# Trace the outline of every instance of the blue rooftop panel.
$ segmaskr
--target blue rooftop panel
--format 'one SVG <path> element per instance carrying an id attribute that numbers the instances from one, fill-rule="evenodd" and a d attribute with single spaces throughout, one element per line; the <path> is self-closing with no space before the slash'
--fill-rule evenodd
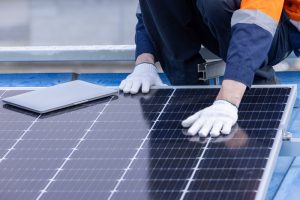
<path id="1" fill-rule="evenodd" d="M 300 189 L 299 191 L 300 185 L 300 158 L 297 158 L 289 170 L 284 180 L 281 185 L 281 186 L 276 195 L 274 198 L 274 200 L 281 200 L 285 199 L 294 200 L 298 200 L 300 196 Z"/>
<path id="2" fill-rule="evenodd" d="M 71 80 L 71 74 L 69 73 L 55 73 L 51 74 L 47 73 L 39 74 L 34 74 L 30 73 L 32 74 L 0 74 L 0 87 L 41 87 L 50 86 L 61 83 L 67 82 Z"/>
<path id="3" fill-rule="evenodd" d="M 269 187 L 266 198 L 266 200 L 272 200 L 276 195 L 278 191 L 278 187 L 279 189 L 286 176 L 287 172 L 293 163 L 292 163 L 294 159 L 289 157 L 279 157 L 276 164 L 274 171 Z"/>

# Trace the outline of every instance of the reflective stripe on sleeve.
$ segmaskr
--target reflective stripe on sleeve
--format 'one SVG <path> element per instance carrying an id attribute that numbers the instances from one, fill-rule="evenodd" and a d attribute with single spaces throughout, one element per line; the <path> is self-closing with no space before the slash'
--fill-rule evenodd
<path id="1" fill-rule="evenodd" d="M 290 20 L 290 21 L 298 30 L 299 32 L 300 30 L 300 21 Z"/>
<path id="2" fill-rule="evenodd" d="M 271 17 L 258 10 L 253 10 L 241 9 L 236 11 L 235 11 L 232 17 L 231 21 L 231 25 L 232 27 L 237 24 L 241 23 L 246 24 L 254 24 L 262 28 L 271 33 L 272 36 L 274 36 L 277 26 L 277 22 Z"/>
<path id="3" fill-rule="evenodd" d="M 141 10 L 139 2 L 138 4 L 138 8 L 137 6 L 136 14 L 141 14 Z"/>

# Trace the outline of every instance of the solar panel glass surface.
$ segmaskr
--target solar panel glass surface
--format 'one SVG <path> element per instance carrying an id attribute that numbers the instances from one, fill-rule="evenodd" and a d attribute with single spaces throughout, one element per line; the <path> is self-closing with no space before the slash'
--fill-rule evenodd
<path id="1" fill-rule="evenodd" d="M 154 89 L 147 95 L 120 95 L 92 102 L 44 115 L 37 115 L 5 105 L 0 109 L 0 197 L 6 199 L 254 199 L 262 179 L 272 148 L 277 137 L 279 126 L 291 89 L 287 87 L 280 88 L 255 88 L 247 91 L 239 110 L 239 121 L 229 136 L 217 138 L 207 138 L 189 137 L 184 135 L 186 130 L 181 127 L 180 123 L 183 119 L 197 111 L 210 105 L 216 96 L 219 89 L 180 88 L 176 89 Z M 0 91 L 1 98 L 24 92 L 25 91 Z"/>

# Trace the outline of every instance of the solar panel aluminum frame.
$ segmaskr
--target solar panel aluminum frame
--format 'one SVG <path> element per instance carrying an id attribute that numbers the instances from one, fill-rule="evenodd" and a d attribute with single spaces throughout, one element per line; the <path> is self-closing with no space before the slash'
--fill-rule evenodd
<path id="1" fill-rule="evenodd" d="M 283 134 L 286 131 L 289 119 L 290 118 L 294 103 L 296 99 L 297 94 L 296 96 L 297 86 L 295 85 L 262 85 L 258 86 L 253 86 L 253 88 L 279 88 L 286 87 L 291 88 L 291 91 L 281 119 L 276 138 L 275 138 L 273 146 L 265 169 L 256 195 L 256 199 L 259 200 L 264 199 L 266 194 L 267 188 L 270 182 L 276 161 L 282 144 Z M 220 86 L 178 86 L 174 87 L 170 86 L 165 86 L 167 87 L 153 87 L 153 89 L 177 89 L 183 88 L 187 89 L 198 88 L 205 88 L 209 89 L 214 88 L 220 88 Z M 0 87 L 1 90 L 33 90 L 38 89 L 41 87 Z M 111 88 L 115 88 L 117 87 L 113 87 Z"/>

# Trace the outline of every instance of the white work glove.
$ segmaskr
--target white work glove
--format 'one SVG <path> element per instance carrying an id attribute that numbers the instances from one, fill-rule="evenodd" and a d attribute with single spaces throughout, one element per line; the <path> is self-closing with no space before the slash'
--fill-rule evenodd
<path id="1" fill-rule="evenodd" d="M 224 100 L 216 100 L 212 105 L 200 111 L 189 117 L 182 122 L 182 127 L 190 127 L 186 133 L 193 136 L 198 133 L 200 137 L 206 137 L 209 133 L 213 137 L 217 137 L 222 133 L 228 135 L 231 131 L 232 126 L 237 122 L 238 116 L 238 111 L 237 107 L 230 103 Z"/>
<path id="2" fill-rule="evenodd" d="M 134 70 L 130 75 L 128 75 L 126 79 L 122 81 L 119 87 L 120 90 L 123 90 L 124 93 L 129 93 L 134 94 L 138 93 L 139 89 L 142 88 L 142 92 L 147 94 L 150 90 L 151 86 L 164 86 L 164 85 L 158 74 L 156 67 L 152 64 L 148 63 L 142 63 L 138 65 L 137 65 Z"/>

